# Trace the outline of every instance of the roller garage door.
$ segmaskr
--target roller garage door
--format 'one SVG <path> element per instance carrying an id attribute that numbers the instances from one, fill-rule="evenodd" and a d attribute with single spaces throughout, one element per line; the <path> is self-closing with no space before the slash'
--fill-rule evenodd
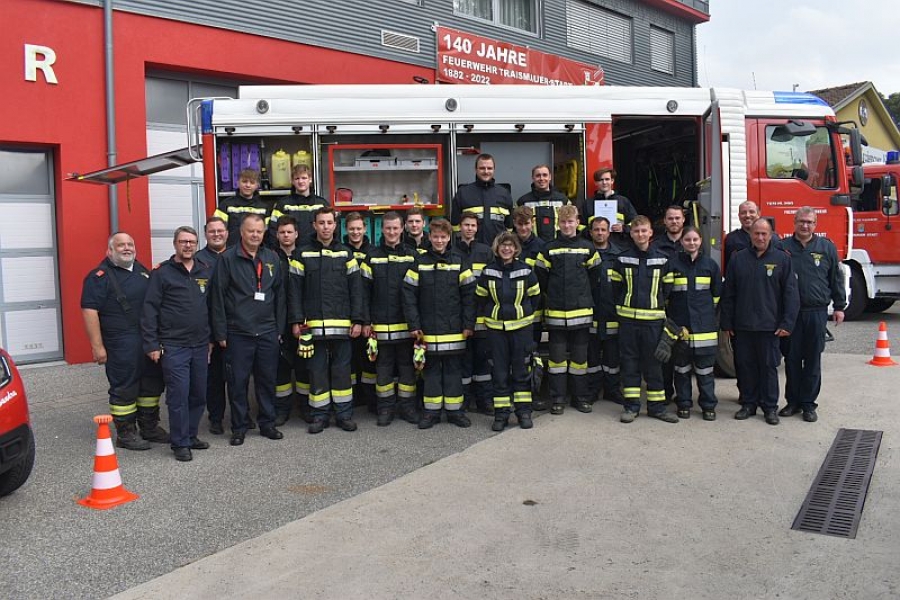
<path id="1" fill-rule="evenodd" d="M 53 184 L 53 165 L 51 153 L 41 150 L 33 151 L 0 147 L 0 345 L 7 349 L 16 361 L 22 363 L 57 360 L 63 357 L 55 218 L 55 200 Z"/>

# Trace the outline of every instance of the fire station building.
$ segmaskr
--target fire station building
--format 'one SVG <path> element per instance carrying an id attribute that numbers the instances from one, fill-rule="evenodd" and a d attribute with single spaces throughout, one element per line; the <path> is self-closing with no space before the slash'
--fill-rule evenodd
<path id="1" fill-rule="evenodd" d="M 236 95 L 238 85 L 266 83 L 452 83 L 457 72 L 442 72 L 438 59 L 439 32 L 447 28 L 553 55 L 594 68 L 607 85 L 696 86 L 696 26 L 710 19 L 707 0 L 376 0 L 338 3 L 322 0 L 288 4 L 249 0 L 238 3 L 207 0 L 4 0 L 0 6 L 0 21 L 8 25 L 0 43 L 0 78 L 4 83 L 0 129 L 0 343 L 21 363 L 60 360 L 76 363 L 92 359 L 80 312 L 82 278 L 105 256 L 107 238 L 113 230 L 128 231 L 136 240 L 139 260 L 148 265 L 171 255 L 171 231 L 184 224 L 201 228 L 205 220 L 201 166 L 192 164 L 113 186 L 94 185 L 72 180 L 71 176 L 187 146 L 185 108 L 190 98 Z"/>

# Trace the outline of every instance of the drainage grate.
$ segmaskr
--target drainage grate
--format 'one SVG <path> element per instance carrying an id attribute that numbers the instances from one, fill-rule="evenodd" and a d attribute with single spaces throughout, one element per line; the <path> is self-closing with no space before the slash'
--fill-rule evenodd
<path id="1" fill-rule="evenodd" d="M 840 429 L 827 455 L 793 524 L 791 529 L 853 539 L 856 535 L 883 432 L 851 429 Z"/>

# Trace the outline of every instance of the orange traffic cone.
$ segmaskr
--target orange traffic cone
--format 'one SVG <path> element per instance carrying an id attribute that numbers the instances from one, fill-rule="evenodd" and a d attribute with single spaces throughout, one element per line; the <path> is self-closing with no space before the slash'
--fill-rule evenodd
<path id="1" fill-rule="evenodd" d="M 94 417 L 94 421 L 98 424 L 98 429 L 92 487 L 90 494 L 86 497 L 77 501 L 78 503 L 91 508 L 105 510 L 138 499 L 138 495 L 128 491 L 123 486 L 111 437 L 109 423 L 113 420 L 112 416 L 107 414 Z"/>
<path id="2" fill-rule="evenodd" d="M 895 366 L 898 364 L 890 358 L 890 346 L 887 334 L 886 322 L 882 321 L 879 326 L 879 331 L 875 351 L 873 358 L 868 364 L 881 367 L 888 366 Z"/>

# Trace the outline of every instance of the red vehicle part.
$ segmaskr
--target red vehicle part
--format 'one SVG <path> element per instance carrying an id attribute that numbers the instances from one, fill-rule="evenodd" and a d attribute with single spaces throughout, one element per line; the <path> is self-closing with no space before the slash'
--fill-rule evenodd
<path id="1" fill-rule="evenodd" d="M 8 353 L 0 347 L 0 497 L 10 494 L 24 484 L 32 471 L 35 455 L 35 444 L 29 416 L 24 386 L 14 363 Z"/>

